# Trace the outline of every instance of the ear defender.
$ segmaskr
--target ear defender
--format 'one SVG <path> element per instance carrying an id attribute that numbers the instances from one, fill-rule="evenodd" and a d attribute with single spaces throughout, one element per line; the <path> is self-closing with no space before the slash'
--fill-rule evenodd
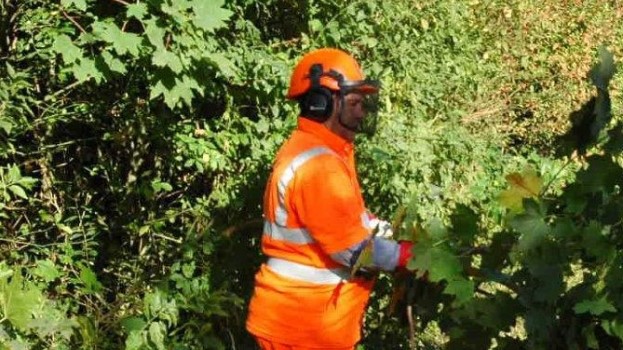
<path id="1" fill-rule="evenodd" d="M 325 121 L 331 114 L 333 110 L 333 96 L 330 90 L 320 85 L 320 78 L 324 75 L 322 64 L 313 64 L 310 69 L 309 77 L 311 81 L 311 86 L 305 95 L 302 97 L 301 104 L 303 115 L 312 119 L 319 121 Z"/>

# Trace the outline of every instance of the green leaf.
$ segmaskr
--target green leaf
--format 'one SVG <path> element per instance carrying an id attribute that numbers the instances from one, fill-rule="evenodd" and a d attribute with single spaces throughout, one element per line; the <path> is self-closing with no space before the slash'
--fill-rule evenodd
<path id="1" fill-rule="evenodd" d="M 606 312 L 615 312 L 618 310 L 607 300 L 605 295 L 600 298 L 598 299 L 589 300 L 585 300 L 576 304 L 573 309 L 576 314 L 589 313 L 598 316 Z"/>
<path id="2" fill-rule="evenodd" d="M 178 105 L 181 100 L 189 106 L 192 101 L 193 95 L 193 90 L 197 91 L 201 90 L 197 82 L 194 78 L 184 75 L 181 79 L 176 77 L 173 84 L 170 88 L 163 83 L 163 80 L 159 80 L 152 89 L 150 98 L 153 99 L 157 97 L 161 94 L 164 95 L 165 102 L 171 109 Z"/>
<path id="3" fill-rule="evenodd" d="M 28 197 L 26 193 L 22 187 L 17 185 L 12 185 L 7 188 L 13 193 L 13 194 L 23 199 L 28 199 Z"/>
<path id="4" fill-rule="evenodd" d="M 41 277 L 44 281 L 48 283 L 53 281 L 61 275 L 55 265 L 52 261 L 45 259 L 47 260 L 38 260 L 37 265 L 33 272 L 36 276 Z"/>
<path id="5" fill-rule="evenodd" d="M 18 183 L 21 178 L 21 173 L 19 167 L 18 167 L 14 165 L 10 167 L 9 167 L 7 179 L 6 179 L 8 183 Z"/>
<path id="6" fill-rule="evenodd" d="M 435 242 L 437 242 L 446 238 L 448 234 L 447 230 L 440 219 L 434 218 L 427 222 L 426 229 L 425 227 L 426 232 L 430 238 Z"/>
<path id="7" fill-rule="evenodd" d="M 128 5 L 127 4 L 126 10 L 127 8 L 127 16 L 128 18 L 133 17 L 141 21 L 148 12 L 147 5 L 144 3 L 132 3 Z"/>
<path id="8" fill-rule="evenodd" d="M 152 62 L 155 66 L 162 67 L 167 67 L 171 69 L 175 73 L 179 73 L 183 70 L 183 66 L 182 62 L 178 56 L 173 53 L 169 51 L 163 50 L 157 50 L 154 54 L 152 58 Z"/>
<path id="9" fill-rule="evenodd" d="M 453 235 L 459 239 L 462 244 L 467 245 L 471 245 L 478 234 L 479 230 L 478 224 L 479 220 L 478 214 L 470 208 L 464 205 L 458 205 L 451 218 Z"/>
<path id="10" fill-rule="evenodd" d="M 124 319 L 120 322 L 125 331 L 129 333 L 142 331 L 145 327 L 147 323 L 142 317 L 138 317 L 132 316 L 134 317 L 129 317 Z"/>
<path id="11" fill-rule="evenodd" d="M 455 301 L 457 305 L 461 305 L 468 301 L 473 297 L 475 285 L 473 281 L 463 278 L 457 278 L 449 280 L 444 290 L 444 293 L 452 295 L 456 297 Z"/>
<path id="12" fill-rule="evenodd" d="M 82 50 L 74 44 L 70 38 L 64 34 L 56 36 L 56 37 L 52 46 L 52 50 L 57 53 L 61 54 L 62 57 L 65 64 L 69 64 L 73 63 L 77 61 L 83 57 Z"/>
<path id="13" fill-rule="evenodd" d="M 462 270 L 462 266 L 457 256 L 446 249 L 444 245 L 433 245 L 429 240 L 422 240 L 415 243 L 413 249 L 413 257 L 407 264 L 407 269 L 417 271 L 417 276 L 421 277 L 428 271 L 428 277 L 431 281 L 436 282 L 443 280 L 449 281 L 464 278 L 461 274 Z"/>
<path id="14" fill-rule="evenodd" d="M 125 342 L 125 349 L 128 350 L 139 350 L 143 348 L 144 342 L 144 340 L 142 332 L 138 331 L 133 331 L 128 334 L 128 336 Z"/>
<path id="15" fill-rule="evenodd" d="M 87 58 L 82 58 L 80 62 L 73 67 L 72 72 L 78 81 L 83 82 L 81 81 L 86 81 L 92 78 L 98 82 L 103 79 L 103 75 L 96 66 L 94 60 Z"/>
<path id="16" fill-rule="evenodd" d="M 213 32 L 214 30 L 225 26 L 225 21 L 229 19 L 233 14 L 233 12 L 223 8 L 224 0 L 213 0 L 209 1 L 201 0 L 192 0 L 190 3 L 194 13 L 193 22 L 197 27 L 209 32 Z"/>
<path id="17" fill-rule="evenodd" d="M 83 265 L 80 269 L 80 277 L 79 275 L 80 280 L 85 286 L 87 293 L 96 293 L 102 290 L 103 286 L 97 279 L 96 274 L 88 267 Z"/>
<path id="18" fill-rule="evenodd" d="M 544 214 L 540 212 L 538 204 L 533 201 L 526 201 L 526 209 L 525 213 L 517 215 L 510 220 L 510 226 L 522 235 L 519 237 L 517 248 L 523 252 L 530 250 L 541 242 L 549 232 L 549 228 L 544 219 Z"/>
<path id="19" fill-rule="evenodd" d="M 225 56 L 219 53 L 210 53 L 205 56 L 209 61 L 216 65 L 222 75 L 227 78 L 233 78 L 237 77 L 237 68 L 235 64 Z"/>
<path id="20" fill-rule="evenodd" d="M 72 5 L 78 9 L 82 11 L 86 11 L 87 5 L 85 0 L 61 0 L 61 5 L 64 7 L 71 7 Z"/>
<path id="21" fill-rule="evenodd" d="M 592 220 L 582 232 L 582 242 L 584 248 L 589 255 L 601 260 L 607 260 L 612 254 L 616 252 L 615 248 L 609 240 L 604 234 L 605 228 L 598 222 Z"/>
<path id="22" fill-rule="evenodd" d="M 560 265 L 553 262 L 541 261 L 530 261 L 528 263 L 531 274 L 536 278 L 538 282 L 534 291 L 534 300 L 541 302 L 554 302 L 559 299 L 560 295 L 564 292 L 564 287 L 563 274 Z"/>
<path id="23" fill-rule="evenodd" d="M 0 129 L 4 130 L 5 134 L 10 135 L 13 128 L 13 124 L 10 119 L 8 119 L 0 118 Z"/>
<path id="24" fill-rule="evenodd" d="M 143 21 L 145 28 L 145 33 L 150 43 L 158 50 L 165 50 L 164 43 L 164 37 L 166 33 L 166 29 L 158 25 L 157 21 L 153 19 Z"/>
<path id="25" fill-rule="evenodd" d="M 34 312 L 43 300 L 43 296 L 40 290 L 36 288 L 33 284 L 24 282 L 19 272 L 16 272 L 9 283 L 4 286 L 0 284 L 0 306 L 5 317 L 18 329 L 22 331 L 27 331 Z"/>
<path id="26" fill-rule="evenodd" d="M 103 40 L 111 44 L 112 46 L 119 55 L 123 55 L 127 53 L 135 57 L 138 56 L 142 39 L 139 35 L 122 31 L 116 24 L 109 22 L 95 22 L 93 25 L 93 33 L 95 34 Z"/>
<path id="27" fill-rule="evenodd" d="M 149 334 L 151 342 L 155 345 L 158 350 L 165 350 L 164 340 L 165 332 L 165 325 L 160 322 L 152 322 L 149 327 Z"/>
<path id="28" fill-rule="evenodd" d="M 101 54 L 104 61 L 111 71 L 116 72 L 123 74 L 127 72 L 125 65 L 122 61 L 115 57 L 109 52 L 105 51 Z"/>
<path id="29" fill-rule="evenodd" d="M 601 323 L 602 328 L 604 329 L 607 334 L 613 336 L 617 337 L 622 340 L 623 340 L 623 322 L 617 319 L 613 319 L 615 320 L 602 320 Z"/>

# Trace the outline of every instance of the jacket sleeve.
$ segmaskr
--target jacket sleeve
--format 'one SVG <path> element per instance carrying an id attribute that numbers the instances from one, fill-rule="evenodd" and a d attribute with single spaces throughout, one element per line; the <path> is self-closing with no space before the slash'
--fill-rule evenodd
<path id="1" fill-rule="evenodd" d="M 319 245 L 321 249 L 329 255 L 355 246 L 370 237 L 370 229 L 365 226 L 367 215 L 362 197 L 358 190 L 345 165 L 339 159 L 332 155 L 328 155 L 319 157 L 305 166 L 297 175 L 295 182 L 295 190 L 296 194 L 293 199 L 293 206 L 301 223 L 308 229 L 312 237 Z"/>
<path id="2" fill-rule="evenodd" d="M 394 241 L 378 237 L 374 237 L 373 242 L 372 261 L 373 267 L 385 271 L 393 271 L 398 265 L 401 252 L 399 243 Z M 367 239 L 344 250 L 330 254 L 333 260 L 347 267 L 352 268 L 362 251 L 369 242 L 371 240 Z"/>

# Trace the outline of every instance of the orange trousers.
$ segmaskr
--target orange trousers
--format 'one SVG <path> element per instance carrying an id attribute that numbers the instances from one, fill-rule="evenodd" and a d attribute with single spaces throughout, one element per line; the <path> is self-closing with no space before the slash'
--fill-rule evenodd
<path id="1" fill-rule="evenodd" d="M 256 337 L 256 340 L 261 350 L 355 350 L 355 347 L 322 349 L 320 348 L 311 348 L 302 346 L 282 344 L 273 342 L 262 338 Z"/>

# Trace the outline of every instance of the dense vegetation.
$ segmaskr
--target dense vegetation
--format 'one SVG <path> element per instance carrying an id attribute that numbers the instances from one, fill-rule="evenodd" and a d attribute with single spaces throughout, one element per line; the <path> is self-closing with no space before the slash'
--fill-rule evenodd
<path id="1" fill-rule="evenodd" d="M 465 1 L 205 0 L 0 0 L 0 349 L 253 349 L 244 328 L 245 306 L 258 265 L 262 190 L 275 151 L 296 123 L 296 106 L 283 100 L 291 68 L 302 53 L 320 46 L 338 46 L 355 54 L 369 76 L 381 78 L 383 86 L 380 131 L 372 138 L 357 139 L 359 168 L 368 206 L 382 217 L 393 217 L 401 237 L 418 241 L 412 265 L 419 275 L 381 276 L 370 305 L 362 349 L 406 349 L 412 346 L 462 348 L 620 348 L 623 337 L 623 274 L 621 220 L 621 109 L 623 74 L 614 74 L 614 63 L 623 53 L 623 5 L 616 1 L 598 0 L 585 4 L 562 0 Z"/>

